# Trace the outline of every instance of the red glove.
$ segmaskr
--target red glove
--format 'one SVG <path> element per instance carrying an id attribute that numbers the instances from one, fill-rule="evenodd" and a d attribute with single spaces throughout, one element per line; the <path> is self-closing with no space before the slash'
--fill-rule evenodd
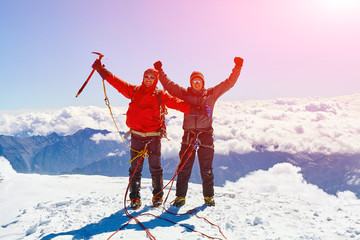
<path id="1" fill-rule="evenodd" d="M 102 65 L 100 60 L 98 59 L 93 63 L 92 68 L 96 69 L 97 71 L 103 79 L 106 79 L 110 74 L 110 73 L 105 67 L 105 65 Z"/>
<path id="2" fill-rule="evenodd" d="M 159 71 L 163 70 L 162 69 L 162 62 L 160 61 L 158 61 L 153 64 L 155 69 Z"/>
<path id="3" fill-rule="evenodd" d="M 243 64 L 244 59 L 243 61 L 243 59 L 239 57 L 235 57 L 234 59 L 235 65 L 241 67 Z"/>
<path id="4" fill-rule="evenodd" d="M 98 59 L 96 59 L 92 66 L 92 68 L 98 69 L 106 67 L 104 66 L 106 65 L 102 65 L 100 60 Z"/>

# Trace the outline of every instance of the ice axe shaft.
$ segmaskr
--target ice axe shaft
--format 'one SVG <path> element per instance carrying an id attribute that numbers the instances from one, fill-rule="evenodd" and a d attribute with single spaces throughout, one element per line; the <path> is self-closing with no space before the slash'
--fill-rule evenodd
<path id="1" fill-rule="evenodd" d="M 94 67 L 87 79 L 82 86 L 78 92 L 76 96 L 77 97 L 78 97 L 85 87 L 89 81 L 96 69 Z M 98 54 L 99 56 L 99 60 L 101 60 L 102 59 L 104 55 L 100 53 L 96 52 L 91 52 L 94 54 Z"/>

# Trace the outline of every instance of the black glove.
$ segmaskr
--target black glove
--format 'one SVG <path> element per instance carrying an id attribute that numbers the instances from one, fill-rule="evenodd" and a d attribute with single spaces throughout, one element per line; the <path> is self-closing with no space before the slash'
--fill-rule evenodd
<path id="1" fill-rule="evenodd" d="M 236 67 L 242 67 L 244 59 L 243 61 L 243 59 L 239 57 L 235 57 L 234 60 Z"/>
<path id="2" fill-rule="evenodd" d="M 96 59 L 92 66 L 92 68 L 96 69 L 97 71 L 103 79 L 106 79 L 110 74 L 110 73 L 105 67 L 105 65 L 102 65 L 100 60 L 98 59 Z"/>
<path id="3" fill-rule="evenodd" d="M 209 117 L 210 117 L 211 113 L 211 111 L 210 107 L 206 107 L 196 106 L 192 105 L 190 109 L 190 114 L 193 115 L 197 116 L 202 115 Z"/>
<path id="4" fill-rule="evenodd" d="M 162 62 L 160 61 L 158 61 L 153 64 L 155 69 L 159 71 L 163 70 L 162 69 Z"/>

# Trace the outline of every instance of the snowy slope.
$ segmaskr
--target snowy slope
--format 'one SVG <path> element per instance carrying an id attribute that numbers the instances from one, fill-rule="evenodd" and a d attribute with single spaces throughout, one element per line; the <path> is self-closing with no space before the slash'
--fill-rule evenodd
<path id="1" fill-rule="evenodd" d="M 197 214 L 220 226 L 227 239 L 360 239 L 360 201 L 350 192 L 342 192 L 335 196 L 326 194 L 314 185 L 307 184 L 299 173 L 300 169 L 289 164 L 279 164 L 266 171 L 257 171 L 234 183 L 228 182 L 224 187 L 215 187 L 216 207 L 206 207 L 202 205 L 201 185 L 190 183 L 187 204 L 179 210 L 180 214 L 194 208 L 198 210 Z M 116 177 L 70 175 L 52 176 L 16 173 L 5 158 L 0 157 L 0 239 L 8 240 L 19 239 L 106 239 L 129 220 L 124 213 L 123 200 L 128 178 Z M 151 183 L 149 179 L 143 179 L 142 186 L 143 206 L 138 210 L 129 212 L 135 215 L 142 213 L 151 213 L 179 223 L 175 225 L 166 221 L 148 216 L 138 218 L 157 239 L 209 239 L 189 230 L 184 225 L 214 237 L 223 239 L 217 228 L 210 226 L 207 222 L 192 215 L 178 216 L 170 215 L 162 210 L 151 207 Z M 132 223 L 114 235 L 111 239 L 147 239 L 146 234 L 136 223 Z M 174 192 L 170 192 L 170 200 L 174 199 Z M 170 211 L 177 211 L 172 206 Z"/>

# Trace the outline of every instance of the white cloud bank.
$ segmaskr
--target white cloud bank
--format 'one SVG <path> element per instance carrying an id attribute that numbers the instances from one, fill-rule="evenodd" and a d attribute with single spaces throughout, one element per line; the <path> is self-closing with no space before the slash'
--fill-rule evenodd
<path id="1" fill-rule="evenodd" d="M 330 154 L 331 153 L 346 153 L 351 154 L 360 153 L 360 94 L 331 98 L 283 99 L 228 102 L 218 101 L 214 111 L 214 121 L 215 147 L 216 153 L 227 154 L 231 151 L 239 153 L 245 153 L 255 150 L 281 151 L 293 153 L 301 152 Z M 47 111 L 25 112 L 0 112 L 0 134 L 11 135 L 27 134 L 32 135 L 44 135 L 54 132 L 61 134 L 71 134 L 86 127 L 97 129 L 105 129 L 114 132 L 105 136 L 97 135 L 92 138 L 96 141 L 107 140 L 121 140 L 116 131 L 107 108 L 89 106 L 87 107 L 69 107 L 58 110 Z M 173 157 L 178 154 L 181 140 L 183 114 L 170 109 L 167 118 L 168 137 L 172 141 L 162 140 L 162 153 Z M 120 129 L 124 132 L 128 130 L 125 124 L 125 114 L 128 107 L 114 107 L 113 111 Z"/>
<path id="2" fill-rule="evenodd" d="M 302 168 L 294 166 L 289 163 L 280 163 L 275 165 L 267 171 L 263 170 L 254 171 L 250 173 L 236 182 L 227 182 L 224 188 L 233 189 L 236 187 L 249 192 L 253 192 L 261 194 L 270 194 L 274 196 L 284 195 L 295 196 L 302 201 L 310 202 L 320 204 L 327 204 L 331 202 L 335 205 L 340 203 L 347 205 L 358 204 L 359 201 L 354 193 L 350 191 L 338 192 L 336 196 L 330 195 L 315 185 L 307 183 L 300 172 Z M 338 200 L 342 200 L 339 203 Z"/>

